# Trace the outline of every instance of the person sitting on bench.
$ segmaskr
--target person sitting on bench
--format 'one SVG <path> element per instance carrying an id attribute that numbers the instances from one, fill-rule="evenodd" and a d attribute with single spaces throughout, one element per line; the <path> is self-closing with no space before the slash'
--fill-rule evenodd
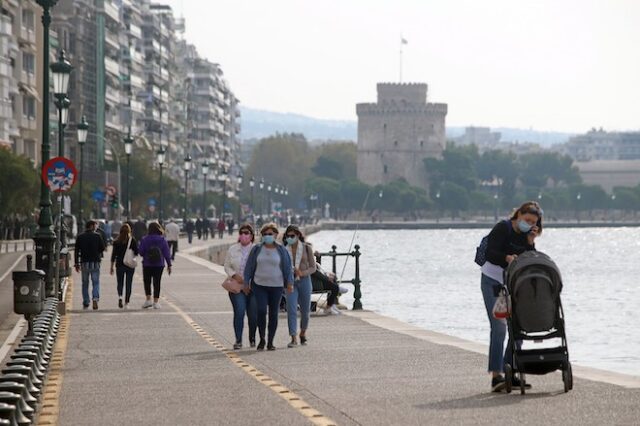
<path id="1" fill-rule="evenodd" d="M 337 301 L 337 298 L 340 293 L 340 289 L 335 275 L 331 272 L 328 273 L 323 270 L 320 263 L 316 262 L 317 270 L 311 275 L 313 288 L 313 292 L 322 291 L 330 291 L 327 300 L 327 305 L 323 312 L 326 314 L 333 314 L 337 315 L 341 314 L 340 310 L 335 305 Z M 317 252 L 313 254 L 318 258 Z"/>

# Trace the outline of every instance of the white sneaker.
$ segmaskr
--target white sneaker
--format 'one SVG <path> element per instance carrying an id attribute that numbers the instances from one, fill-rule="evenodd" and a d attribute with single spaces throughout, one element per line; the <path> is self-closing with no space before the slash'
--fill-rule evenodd
<path id="1" fill-rule="evenodd" d="M 123 309 L 126 310 L 130 309 L 129 308 L 129 304 L 127 303 L 125 304 Z"/>
<path id="2" fill-rule="evenodd" d="M 150 300 L 146 300 L 142 306 L 143 309 L 149 308 L 153 306 L 153 304 Z"/>
<path id="3" fill-rule="evenodd" d="M 328 308 L 324 308 L 323 313 L 326 315 L 332 315 L 333 313 L 331 309 L 332 308 L 326 307 Z"/>
<path id="4" fill-rule="evenodd" d="M 330 309 L 332 313 L 336 315 L 340 315 L 342 314 L 340 310 L 335 306 L 337 305 L 332 305 Z"/>
<path id="5" fill-rule="evenodd" d="M 160 309 L 161 307 L 159 303 L 153 303 L 153 309 Z"/>

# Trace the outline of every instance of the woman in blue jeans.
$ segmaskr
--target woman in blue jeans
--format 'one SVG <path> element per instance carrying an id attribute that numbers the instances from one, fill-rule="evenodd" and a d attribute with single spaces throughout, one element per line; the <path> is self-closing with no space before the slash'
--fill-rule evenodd
<path id="1" fill-rule="evenodd" d="M 234 315 L 233 322 L 236 341 L 234 345 L 234 349 L 238 349 L 242 348 L 242 338 L 245 312 L 248 318 L 249 328 L 249 341 L 251 347 L 255 347 L 256 321 L 256 311 L 255 300 L 249 286 L 246 286 L 244 290 L 238 293 L 229 292 L 229 297 L 233 307 Z M 226 256 L 224 266 L 227 276 L 244 285 L 244 270 L 255 239 L 253 227 L 249 224 L 243 224 L 239 229 L 238 242 L 230 247 Z"/>
<path id="2" fill-rule="evenodd" d="M 310 275 L 316 271 L 316 265 L 311 244 L 305 242 L 304 236 L 297 226 L 291 225 L 287 227 L 283 241 L 291 259 L 294 272 L 294 282 L 293 291 L 287 294 L 287 312 L 289 333 L 291 340 L 287 347 L 292 348 L 297 346 L 297 308 L 300 307 L 300 345 L 306 345 L 307 341 L 306 332 L 308 327 L 310 312 L 312 285 Z"/>
<path id="3" fill-rule="evenodd" d="M 257 324 L 260 336 L 260 341 L 256 348 L 261 352 L 267 344 L 267 350 L 276 350 L 273 344 L 278 322 L 279 305 L 284 287 L 288 293 L 293 292 L 293 272 L 290 258 L 286 249 L 275 241 L 278 234 L 278 227 L 273 223 L 267 223 L 261 229 L 262 242 L 251 249 L 244 271 L 244 281 L 245 289 L 250 286 L 256 300 L 257 316 Z M 265 342 L 266 321 L 267 311 L 269 315 L 268 330 L 268 341 Z"/>
<path id="4" fill-rule="evenodd" d="M 488 235 L 488 244 L 486 254 L 486 263 L 482 266 L 481 287 L 484 301 L 491 327 L 490 338 L 488 371 L 492 374 L 492 382 L 491 387 L 493 392 L 501 392 L 505 387 L 505 380 L 502 374 L 505 362 L 512 364 L 512 357 L 511 344 L 508 344 L 505 352 L 503 352 L 507 326 L 505 319 L 497 319 L 493 317 L 493 307 L 503 284 L 503 276 L 505 268 L 520 254 L 526 251 L 535 250 L 535 240 L 542 232 L 542 210 L 537 202 L 531 201 L 523 204 L 516 210 L 508 220 L 504 220 L 496 224 Z M 516 387 L 521 386 L 519 380 L 514 376 L 512 385 Z M 524 385 L 529 388 L 529 384 Z"/>

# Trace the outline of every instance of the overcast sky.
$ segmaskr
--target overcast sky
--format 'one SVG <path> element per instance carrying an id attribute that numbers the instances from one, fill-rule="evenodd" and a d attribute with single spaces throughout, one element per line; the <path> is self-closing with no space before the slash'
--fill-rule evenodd
<path id="1" fill-rule="evenodd" d="M 430 101 L 449 104 L 447 124 L 499 126 L 582 132 L 594 126 L 612 130 L 640 129 L 640 0 L 263 0 L 167 0 L 179 16 L 182 12 L 187 24 L 186 38 L 197 46 L 201 55 L 221 64 L 233 90 L 245 106 L 275 111 L 299 113 L 320 118 L 355 119 L 355 103 L 376 101 L 376 82 L 395 82 L 399 80 L 399 50 L 401 33 L 408 42 L 404 49 L 404 82 L 428 82 Z"/>

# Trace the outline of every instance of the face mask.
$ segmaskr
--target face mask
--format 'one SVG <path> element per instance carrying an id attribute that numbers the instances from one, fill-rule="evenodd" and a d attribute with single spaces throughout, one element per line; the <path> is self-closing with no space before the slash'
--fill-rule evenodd
<path id="1" fill-rule="evenodd" d="M 242 234 L 239 236 L 239 240 L 242 245 L 246 245 L 250 243 L 251 241 L 251 235 L 249 234 Z"/>
<path id="2" fill-rule="evenodd" d="M 532 226 L 530 224 L 523 220 L 519 220 L 518 223 L 518 227 L 520 231 L 524 233 L 528 233 L 531 230 Z"/>
<path id="3" fill-rule="evenodd" d="M 296 243 L 297 241 L 297 237 L 287 237 L 286 240 L 288 245 L 292 245 Z"/>
<path id="4" fill-rule="evenodd" d="M 275 241 L 275 237 L 272 235 L 263 235 L 262 237 L 262 241 L 266 244 L 273 244 Z"/>

